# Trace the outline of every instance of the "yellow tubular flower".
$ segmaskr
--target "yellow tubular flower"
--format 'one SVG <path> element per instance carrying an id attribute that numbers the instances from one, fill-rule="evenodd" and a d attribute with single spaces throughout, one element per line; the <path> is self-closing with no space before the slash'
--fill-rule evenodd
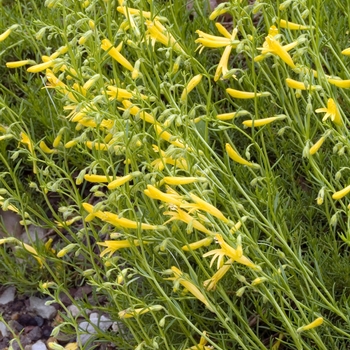
<path id="1" fill-rule="evenodd" d="M 22 245 L 25 250 L 26 250 L 33 255 L 33 256 L 38 262 L 41 268 L 43 267 L 43 263 L 44 259 L 39 256 L 38 253 L 35 248 L 34 248 L 28 244 L 24 243 L 23 243 L 19 241 L 19 245 Z"/>
<path id="2" fill-rule="evenodd" d="M 10 34 L 12 30 L 10 28 L 8 29 L 4 32 L 1 34 L 0 35 L 0 42 L 4 41 Z"/>
<path id="3" fill-rule="evenodd" d="M 262 48 L 260 48 L 258 49 L 264 52 L 264 53 L 255 57 L 254 60 L 255 62 L 259 62 L 263 60 L 267 55 L 272 54 L 274 53 L 269 50 L 269 44 L 266 38 Z M 275 25 L 271 26 L 269 30 L 268 37 L 273 39 L 275 36 L 279 34 L 279 32 Z M 282 46 L 282 49 L 287 52 L 289 51 L 298 45 L 299 43 L 298 41 L 294 41 L 294 42 Z M 266 50 L 266 51 L 264 50 L 265 48 Z"/>
<path id="4" fill-rule="evenodd" d="M 283 47 L 287 52 L 291 50 L 299 44 L 298 41 L 295 41 L 289 44 L 284 45 Z"/>
<path id="5" fill-rule="evenodd" d="M 208 342 L 205 336 L 208 337 L 206 334 L 206 331 L 203 331 L 203 337 L 202 335 L 198 344 L 184 350 L 211 350 L 214 348 L 211 346 L 206 346 L 207 342 Z"/>
<path id="6" fill-rule="evenodd" d="M 350 185 L 348 186 L 343 189 L 339 191 L 334 193 L 332 196 L 333 199 L 338 200 L 342 198 L 347 195 L 350 191 Z"/>
<path id="7" fill-rule="evenodd" d="M 220 23 L 216 23 L 217 30 L 224 36 L 222 37 L 209 34 L 199 30 L 195 31 L 198 35 L 200 37 L 194 41 L 200 44 L 197 49 L 200 49 L 200 53 L 206 47 L 215 48 L 231 46 L 231 48 L 236 48 L 240 41 L 235 39 L 238 30 L 235 27 L 231 35 Z"/>
<path id="8" fill-rule="evenodd" d="M 289 66 L 294 69 L 296 67 L 291 57 L 285 48 L 273 37 L 269 35 L 265 38 L 265 41 L 266 45 L 261 48 L 257 49 L 262 51 L 262 55 L 269 53 L 270 53 L 274 54 L 278 56 Z"/>
<path id="9" fill-rule="evenodd" d="M 100 74 L 95 74 L 97 75 L 92 76 L 90 79 L 85 82 L 82 88 L 87 91 L 88 90 L 93 86 L 100 77 Z"/>
<path id="10" fill-rule="evenodd" d="M 181 270 L 174 266 L 172 266 L 171 269 L 174 275 L 174 277 L 172 278 L 168 278 L 169 280 L 173 280 L 178 282 L 179 283 L 188 291 L 199 300 L 206 305 L 206 306 L 210 311 L 214 312 L 212 308 L 211 308 L 207 299 L 194 283 L 193 283 L 187 279 L 187 275 L 186 277 Z"/>
<path id="11" fill-rule="evenodd" d="M 133 175 L 131 174 L 129 174 L 122 177 L 120 177 L 115 180 L 114 180 L 107 185 L 109 186 L 107 186 L 109 190 L 112 190 L 116 188 L 121 186 L 127 182 L 132 180 L 133 179 Z"/>
<path id="12" fill-rule="evenodd" d="M 147 122 L 152 124 L 156 124 L 156 121 L 154 117 L 148 113 L 147 113 L 143 111 L 138 107 L 134 105 L 129 101 L 127 100 L 123 100 L 122 102 L 123 106 L 127 109 L 129 109 L 130 113 L 131 114 L 135 116 L 137 115 L 143 120 Z"/>
<path id="13" fill-rule="evenodd" d="M 216 273 L 209 279 L 204 281 L 203 284 L 203 285 L 207 290 L 208 291 L 215 290 L 217 286 L 217 284 L 224 276 L 229 270 L 230 269 L 233 262 L 233 261 L 234 260 L 230 259 L 220 267 Z"/>
<path id="14" fill-rule="evenodd" d="M 39 256 L 38 253 L 35 248 L 31 246 L 28 244 L 24 243 L 17 239 L 13 237 L 8 237 L 6 238 L 0 239 L 0 245 L 2 245 L 6 243 L 13 243 L 23 248 L 31 254 L 33 255 L 33 256 L 38 262 L 41 268 L 43 267 L 43 265 L 44 259 Z"/>
<path id="15" fill-rule="evenodd" d="M 136 229 L 140 228 L 142 230 L 154 230 L 158 228 L 158 227 L 153 225 L 142 223 L 141 223 L 124 218 L 118 218 L 120 217 L 116 214 L 110 212 L 106 212 L 98 211 L 94 213 L 94 215 L 99 218 L 103 221 L 111 224 L 118 227 L 130 228 L 131 229 Z"/>
<path id="16" fill-rule="evenodd" d="M 76 70 L 70 67 L 65 66 L 67 65 L 63 65 L 60 67 L 60 71 L 65 72 L 68 74 L 69 74 L 67 78 L 68 79 L 72 79 L 72 77 L 76 77 L 77 79 L 78 75 L 78 74 Z"/>
<path id="17" fill-rule="evenodd" d="M 302 90 L 309 90 L 313 91 L 314 90 L 320 90 L 323 88 L 318 85 L 313 85 L 305 86 L 304 82 L 300 82 L 292 79 L 290 78 L 286 78 L 286 82 L 288 87 L 295 89 Z"/>
<path id="18" fill-rule="evenodd" d="M 203 239 L 189 244 L 184 245 L 181 249 L 185 251 L 197 250 L 198 249 L 205 246 L 209 246 L 212 242 L 213 241 L 213 237 L 207 237 Z"/>
<path id="19" fill-rule="evenodd" d="M 172 135 L 157 124 L 155 124 L 154 126 L 157 134 L 159 136 L 164 140 L 172 144 L 177 147 L 181 148 L 185 148 L 185 145 L 180 141 L 179 141 Z"/>
<path id="20" fill-rule="evenodd" d="M 210 14 L 209 19 L 212 20 L 216 19 L 217 17 L 224 14 L 228 12 L 228 9 L 226 8 L 222 8 L 222 5 L 220 8 L 220 5 Z"/>
<path id="21" fill-rule="evenodd" d="M 219 79 L 221 75 L 225 76 L 227 74 L 228 70 L 228 59 L 229 59 L 232 48 L 230 45 L 228 47 L 227 45 L 222 56 L 217 67 L 214 77 L 214 81 L 220 80 Z"/>
<path id="22" fill-rule="evenodd" d="M 322 325 L 324 320 L 323 317 L 320 317 L 318 318 L 312 322 L 304 326 L 298 328 L 297 331 L 298 333 L 304 331 L 312 329 L 321 325 Z"/>
<path id="23" fill-rule="evenodd" d="M 101 151 L 108 151 L 108 145 L 103 143 L 93 141 L 86 141 L 85 144 L 88 148 L 92 150 L 93 149 Z M 65 146 L 66 148 L 68 147 L 66 146 Z"/>
<path id="24" fill-rule="evenodd" d="M 251 286 L 255 286 L 265 282 L 266 280 L 267 282 L 267 278 L 265 277 L 257 277 L 259 278 L 255 278 L 251 283 Z"/>
<path id="25" fill-rule="evenodd" d="M 102 128 L 110 129 L 113 127 L 114 123 L 114 121 L 112 120 L 102 120 L 100 124 L 99 125 L 91 118 L 79 118 L 81 117 L 77 115 L 70 121 L 74 122 L 78 122 L 78 124 L 82 125 L 82 126 L 94 128 L 99 127 L 99 129 L 104 129 Z"/>
<path id="26" fill-rule="evenodd" d="M 235 98 L 242 99 L 252 99 L 256 97 L 265 97 L 270 96 L 270 93 L 268 92 L 256 93 L 252 92 L 248 92 L 227 88 L 226 90 L 229 95 Z"/>
<path id="27" fill-rule="evenodd" d="M 192 200 L 197 204 L 197 208 L 206 212 L 218 218 L 224 222 L 226 223 L 230 221 L 224 216 L 220 210 L 219 210 L 214 206 L 203 200 L 199 197 L 195 195 L 192 193 L 189 194 Z M 187 205 L 182 205 L 182 207 L 185 207 Z"/>
<path id="28" fill-rule="evenodd" d="M 261 167 L 257 164 L 256 164 L 249 162 L 241 157 L 232 147 L 229 143 L 226 143 L 225 147 L 226 149 L 226 151 L 231 159 L 240 164 L 245 165 L 251 167 L 259 168 Z"/>
<path id="29" fill-rule="evenodd" d="M 289 22 L 285 20 L 281 19 L 279 23 L 279 25 L 282 29 L 283 28 L 291 30 L 305 30 L 310 29 L 313 27 L 297 24 L 298 23 Z"/>
<path id="30" fill-rule="evenodd" d="M 198 85 L 202 78 L 202 74 L 197 74 L 199 75 L 194 76 L 188 83 L 186 87 L 184 89 L 181 96 L 180 100 L 183 102 L 186 100 L 188 94 Z"/>
<path id="31" fill-rule="evenodd" d="M 199 49 L 202 45 L 202 49 L 205 47 L 213 48 L 217 48 L 224 47 L 230 45 L 230 40 L 225 38 L 217 37 L 215 38 L 220 38 L 215 40 L 206 38 L 199 38 L 195 40 L 195 42 L 200 44 Z M 201 32 L 197 30 L 196 32 L 198 33 Z"/>
<path id="32" fill-rule="evenodd" d="M 344 55 L 345 55 L 349 56 L 350 54 L 350 48 L 346 48 L 348 49 L 344 49 L 341 53 Z"/>
<path id="33" fill-rule="evenodd" d="M 271 350 L 278 350 L 284 337 L 284 334 L 282 333 L 280 333 L 278 338 L 276 342 L 272 345 Z"/>
<path id="34" fill-rule="evenodd" d="M 314 155 L 320 148 L 324 142 L 326 138 L 325 136 L 322 136 L 310 149 L 309 151 L 310 155 Z"/>
<path id="35" fill-rule="evenodd" d="M 68 141 L 64 146 L 66 148 L 71 148 L 77 145 L 78 143 L 78 141 L 76 140 L 70 140 L 72 141 Z"/>
<path id="36" fill-rule="evenodd" d="M 64 257 L 64 256 L 75 248 L 76 248 L 77 244 L 70 244 L 68 245 L 59 251 L 56 255 L 59 259 L 60 258 Z M 63 227 L 62 225 L 61 227 Z"/>
<path id="37" fill-rule="evenodd" d="M 100 257 L 102 257 L 108 253 L 110 258 L 117 250 L 124 248 L 129 248 L 133 246 L 139 246 L 141 241 L 137 240 L 132 241 L 126 240 L 122 240 L 116 241 L 112 240 L 108 240 L 104 242 L 97 242 L 98 245 L 106 247 L 100 254 Z"/>
<path id="38" fill-rule="evenodd" d="M 163 180 L 166 184 L 175 185 L 183 185 L 192 183 L 200 181 L 208 181 L 204 178 L 192 177 L 164 177 Z"/>
<path id="39" fill-rule="evenodd" d="M 6 208 L 2 205 L 4 205 L 4 199 L 1 195 L 0 197 L 0 205 L 2 206 L 3 210 L 7 209 L 19 214 L 19 211 L 14 205 L 8 204 Z M 25 212 L 26 216 L 25 216 L 26 218 L 28 214 L 26 213 Z"/>
<path id="40" fill-rule="evenodd" d="M 243 223 L 249 218 L 246 216 L 244 216 L 240 218 L 240 221 L 239 221 L 231 227 L 230 232 L 233 234 L 241 228 L 242 224 Z"/>
<path id="41" fill-rule="evenodd" d="M 217 22 L 218 23 L 215 23 L 216 28 L 217 28 L 220 33 L 220 34 L 229 39 L 234 39 L 237 33 L 237 28 L 235 28 L 233 33 L 232 36 L 222 24 Z"/>
<path id="42" fill-rule="evenodd" d="M 340 126 L 344 125 L 343 124 L 340 113 L 338 109 L 336 104 L 332 98 L 329 98 L 327 102 L 327 107 L 321 108 L 315 110 L 316 113 L 326 113 L 322 120 L 325 121 L 326 121 L 328 117 L 330 117 L 332 121 L 336 124 Z"/>
<path id="43" fill-rule="evenodd" d="M 132 72 L 132 78 L 133 80 L 137 79 L 140 75 L 140 60 L 139 60 L 135 62 L 134 68 Z"/>
<path id="44" fill-rule="evenodd" d="M 50 149 L 46 144 L 44 141 L 41 141 L 39 145 L 40 149 L 45 153 L 50 154 L 55 153 L 58 151 L 56 150 Z"/>
<path id="45" fill-rule="evenodd" d="M 152 306 L 143 308 L 139 308 L 130 310 L 130 309 L 123 310 L 118 313 L 118 316 L 123 319 L 127 318 L 131 318 L 137 316 L 137 315 L 141 315 L 151 311 L 159 311 L 163 309 L 164 307 L 160 305 L 154 305 Z"/>
<path id="46" fill-rule="evenodd" d="M 94 206 L 88 203 L 82 203 L 83 208 L 90 214 L 92 214 L 94 211 Z"/>
<path id="47" fill-rule="evenodd" d="M 96 216 L 93 214 L 89 214 L 85 217 L 84 221 L 87 222 L 89 222 L 95 219 Z"/>
<path id="48" fill-rule="evenodd" d="M 116 100 L 121 101 L 124 99 L 129 99 L 133 97 L 133 94 L 130 92 L 124 89 L 117 87 L 109 85 L 108 87 L 107 85 L 107 90 L 106 92 L 108 96 L 109 94 L 109 100 L 118 99 Z"/>
<path id="49" fill-rule="evenodd" d="M 331 84 L 341 88 L 350 88 L 350 80 L 346 80 L 336 79 L 328 78 L 327 81 Z"/>
<path id="50" fill-rule="evenodd" d="M 33 143 L 32 142 L 27 134 L 23 132 L 21 132 L 20 137 L 21 135 L 21 139 L 20 142 L 26 145 L 27 145 L 28 148 L 31 153 L 35 152 L 34 151 Z"/>
<path id="51" fill-rule="evenodd" d="M 293 0 L 287 0 L 285 1 L 279 5 L 279 10 L 282 11 L 288 8 L 291 4 Z"/>
<path id="52" fill-rule="evenodd" d="M 153 186 L 151 185 L 147 185 L 147 189 L 143 191 L 149 198 L 156 199 L 166 203 L 172 204 L 178 206 L 182 205 L 181 204 L 182 197 L 179 195 L 165 193 L 159 190 Z"/>
<path id="53" fill-rule="evenodd" d="M 281 120 L 286 118 L 286 116 L 282 115 L 284 116 L 278 116 L 261 119 L 249 120 L 244 121 L 241 123 L 247 127 L 258 127 L 266 125 L 271 123 L 277 120 Z"/>
<path id="54" fill-rule="evenodd" d="M 56 223 L 58 227 L 70 226 L 71 225 L 77 221 L 81 220 L 83 218 L 80 216 L 75 216 L 77 217 L 73 217 L 72 219 L 61 222 L 55 221 L 55 223 Z"/>
<path id="55" fill-rule="evenodd" d="M 278 28 L 274 25 L 273 25 L 271 26 L 270 27 L 268 33 L 269 36 L 273 37 L 279 34 L 279 32 Z"/>
<path id="56" fill-rule="evenodd" d="M 202 224 L 197 220 L 195 219 L 189 214 L 179 208 L 178 207 L 176 212 L 172 211 L 167 211 L 162 214 L 164 215 L 168 215 L 173 217 L 164 223 L 164 225 L 165 225 L 170 222 L 175 220 L 179 220 L 192 225 L 192 227 L 200 231 L 209 235 L 210 235 L 214 234 L 210 231 Z"/>
<path id="57" fill-rule="evenodd" d="M 94 21 L 90 19 L 88 22 L 90 29 L 93 30 L 95 29 L 95 22 Z"/>
<path id="58" fill-rule="evenodd" d="M 230 120 L 236 117 L 243 116 L 251 113 L 245 110 L 240 110 L 242 111 L 226 113 L 222 114 L 219 114 L 215 117 L 219 120 L 226 121 L 226 120 Z"/>
<path id="59" fill-rule="evenodd" d="M 84 177 L 85 180 L 89 182 L 96 183 L 100 183 L 107 182 L 109 181 L 107 176 L 101 175 L 89 174 L 85 174 Z"/>
<path id="60" fill-rule="evenodd" d="M 242 245 L 238 244 L 236 250 L 227 243 L 224 240 L 220 234 L 216 234 L 215 237 L 222 249 L 216 249 L 211 251 L 204 254 L 203 257 L 208 257 L 206 256 L 214 255 L 211 261 L 210 265 L 212 265 L 216 258 L 218 258 L 218 270 L 222 265 L 223 257 L 226 256 L 234 261 L 249 267 L 255 270 L 261 270 L 260 266 L 254 264 L 250 259 L 243 255 Z"/>
<path id="61" fill-rule="evenodd" d="M 48 87 L 60 87 L 66 89 L 67 86 L 60 80 L 56 77 L 52 71 L 53 70 L 47 69 L 46 72 L 46 77 L 48 81 L 51 85 Z"/>
<path id="62" fill-rule="evenodd" d="M 132 72 L 134 68 L 133 67 L 129 61 L 121 54 L 119 52 L 112 44 L 108 39 L 103 39 L 101 44 L 101 48 L 105 51 L 114 59 L 120 64 L 127 69 Z"/>
<path id="63" fill-rule="evenodd" d="M 7 68 L 15 68 L 22 67 L 22 66 L 35 63 L 34 61 L 30 60 L 20 60 L 22 61 L 7 62 L 6 65 Z"/>
<path id="64" fill-rule="evenodd" d="M 147 20 L 146 21 L 146 25 L 148 29 L 148 32 L 151 38 L 161 43 L 166 46 L 171 47 L 176 51 L 179 53 L 184 53 L 183 49 L 181 47 L 177 42 L 176 40 L 167 30 L 158 20 L 154 19 L 153 21 Z"/>
<path id="65" fill-rule="evenodd" d="M 144 11 L 138 10 L 140 9 L 130 8 L 131 7 L 126 8 L 125 6 L 118 6 L 117 9 L 117 11 L 127 16 L 129 13 L 129 17 L 130 15 L 134 15 L 142 17 L 148 19 L 150 19 L 152 15 L 151 16 L 151 12 Z M 159 17 L 154 17 L 155 19 L 159 19 Z"/>
<path id="66" fill-rule="evenodd" d="M 27 72 L 36 73 L 40 72 L 47 69 L 48 68 L 52 67 L 54 64 L 55 63 L 51 60 L 47 62 L 46 62 L 36 65 L 32 66 L 27 69 Z"/>

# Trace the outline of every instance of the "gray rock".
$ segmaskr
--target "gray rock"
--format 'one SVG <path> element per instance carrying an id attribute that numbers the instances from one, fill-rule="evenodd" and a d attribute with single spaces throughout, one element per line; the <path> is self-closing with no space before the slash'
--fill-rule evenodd
<path id="1" fill-rule="evenodd" d="M 14 237 L 19 238 L 23 230 L 23 228 L 20 224 L 21 217 L 15 213 L 9 210 L 5 211 L 1 209 L 0 210 L 0 237 L 5 237 L 10 236 Z"/>
<path id="2" fill-rule="evenodd" d="M 70 313 L 71 313 L 74 318 L 80 316 L 81 314 L 81 310 L 75 305 L 73 304 L 67 307 L 67 308 Z"/>
<path id="3" fill-rule="evenodd" d="M 26 347 L 26 346 L 30 344 L 30 339 L 28 339 L 25 335 L 21 335 L 19 341 L 15 340 L 12 342 L 12 346 L 13 350 L 21 350 Z"/>
<path id="4" fill-rule="evenodd" d="M 46 232 L 48 232 L 46 230 L 40 227 L 32 225 L 30 225 L 27 232 L 24 231 L 21 235 L 20 239 L 25 243 L 29 244 L 38 240 L 43 240 Z"/>
<path id="5" fill-rule="evenodd" d="M 84 345 L 85 345 L 92 336 L 97 333 L 95 327 L 99 328 L 102 331 L 107 331 L 107 329 L 111 326 L 113 322 L 107 317 L 102 315 L 100 317 L 98 313 L 91 313 L 89 322 L 85 321 L 84 321 L 79 324 L 79 329 L 85 333 L 80 335 L 80 340 L 83 346 Z"/>
<path id="6" fill-rule="evenodd" d="M 40 340 L 37 341 L 37 342 L 32 345 L 31 350 L 47 350 L 47 348 L 45 344 L 45 343 Z"/>
<path id="7" fill-rule="evenodd" d="M 11 319 L 8 323 L 10 329 L 16 332 L 17 333 L 18 333 L 25 327 L 15 320 L 13 320 Z"/>
<path id="8" fill-rule="evenodd" d="M 57 312 L 56 308 L 54 306 L 50 305 L 45 305 L 46 301 L 49 301 L 46 299 L 41 299 L 33 296 L 29 298 L 30 305 L 30 309 L 34 311 L 40 316 L 45 319 L 46 319 L 50 320 L 54 318 Z"/>
<path id="9" fill-rule="evenodd" d="M 39 340 L 42 336 L 41 328 L 37 326 L 36 325 L 27 335 L 27 337 L 32 341 L 30 342 L 35 342 Z"/>
<path id="10" fill-rule="evenodd" d="M 9 334 L 7 327 L 3 322 L 0 322 L 0 331 L 2 335 L 2 337 L 7 337 Z"/>
<path id="11" fill-rule="evenodd" d="M 16 291 L 15 287 L 11 286 L 12 287 L 9 287 L 1 294 L 0 299 L 0 305 L 5 305 L 13 301 L 14 301 L 15 297 L 15 293 Z"/>

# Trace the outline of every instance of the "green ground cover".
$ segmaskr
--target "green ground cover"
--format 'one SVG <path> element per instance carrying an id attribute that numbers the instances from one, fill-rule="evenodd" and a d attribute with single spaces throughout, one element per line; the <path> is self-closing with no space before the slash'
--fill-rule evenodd
<path id="1" fill-rule="evenodd" d="M 86 284 L 93 286 L 95 301 L 93 306 L 86 300 L 71 300 L 81 308 L 98 310 L 121 324 L 120 331 L 97 332 L 98 341 L 118 344 L 118 349 L 348 349 L 350 344 L 349 288 L 350 284 L 349 245 L 349 113 L 350 63 L 349 50 L 350 1 L 331 0 L 243 1 L 234 0 L 220 4 L 213 12 L 206 1 L 195 0 L 190 11 L 185 1 L 101 1 L 46 0 L 42 5 L 35 1 L 2 1 L 0 16 L 0 189 L 2 209 L 19 212 L 25 230 L 32 224 L 48 229 L 47 240 L 24 244 L 15 237 L 1 238 L 0 283 L 15 285 L 19 291 L 49 295 L 60 304 L 60 292 L 69 295 L 69 287 Z M 62 312 L 63 322 L 53 331 L 79 335 L 78 322 L 67 312 Z M 17 264 L 17 258 L 26 258 L 26 264 Z M 83 348 L 78 337 L 77 348 Z"/>

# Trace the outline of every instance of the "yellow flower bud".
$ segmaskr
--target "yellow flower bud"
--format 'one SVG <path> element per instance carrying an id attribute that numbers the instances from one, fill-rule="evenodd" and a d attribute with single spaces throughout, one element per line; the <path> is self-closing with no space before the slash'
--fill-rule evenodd
<path id="1" fill-rule="evenodd" d="M 198 85 L 202 78 L 202 74 L 199 74 L 195 76 L 190 80 L 185 88 L 182 93 L 180 100 L 183 102 L 186 100 L 188 94 Z"/>
<path id="2" fill-rule="evenodd" d="M 322 325 L 323 321 L 324 321 L 323 317 L 320 317 L 318 318 L 312 322 L 304 326 L 298 328 L 297 331 L 298 333 L 306 330 L 310 330 L 311 329 L 319 326 Z"/>
<path id="3" fill-rule="evenodd" d="M 350 185 L 348 186 L 343 189 L 339 191 L 334 193 L 332 196 L 333 199 L 338 200 L 342 198 L 347 195 L 350 191 Z"/>
<path id="4" fill-rule="evenodd" d="M 23 60 L 19 61 L 7 62 L 6 65 L 7 68 L 16 68 L 21 67 L 28 64 L 35 64 L 35 62 L 31 60 Z"/>

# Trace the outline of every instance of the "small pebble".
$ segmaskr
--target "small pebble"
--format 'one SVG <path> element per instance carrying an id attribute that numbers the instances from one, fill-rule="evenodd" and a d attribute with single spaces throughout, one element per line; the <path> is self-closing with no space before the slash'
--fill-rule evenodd
<path id="1" fill-rule="evenodd" d="M 53 329 L 54 328 L 48 325 L 47 325 L 43 327 L 42 328 L 42 337 L 46 339 L 50 337 Z"/>
<path id="2" fill-rule="evenodd" d="M 45 344 L 46 343 L 44 343 L 40 340 L 37 341 L 37 342 L 32 345 L 31 350 L 47 350 L 47 348 Z"/>
<path id="3" fill-rule="evenodd" d="M 30 326 L 37 326 L 37 322 L 34 317 L 28 314 L 23 314 L 18 317 L 17 322 L 21 324 L 21 325 L 25 327 Z"/>
<path id="4" fill-rule="evenodd" d="M 89 285 L 84 285 L 86 286 L 79 287 L 75 293 L 74 298 L 75 299 L 77 300 L 87 296 L 92 293 L 92 287 Z"/>
<path id="5" fill-rule="evenodd" d="M 17 333 L 18 333 L 24 328 L 22 324 L 21 324 L 15 320 L 10 320 L 8 323 L 10 328 Z"/>
<path id="6" fill-rule="evenodd" d="M 56 308 L 54 306 L 50 305 L 45 305 L 45 304 L 47 300 L 38 298 L 33 296 L 31 296 L 29 300 L 30 304 L 30 308 L 37 313 L 37 315 L 41 316 L 42 318 L 47 319 L 49 320 L 54 318 L 57 312 Z"/>
<path id="7" fill-rule="evenodd" d="M 15 293 L 16 291 L 15 287 L 7 287 L 3 292 L 0 297 L 0 305 L 5 305 L 13 301 L 14 301 L 15 297 Z"/>
<path id="8" fill-rule="evenodd" d="M 67 307 L 67 308 L 74 318 L 81 315 L 81 310 L 75 305 L 73 304 Z"/>
<path id="9" fill-rule="evenodd" d="M 42 335 L 42 332 L 40 327 L 36 326 L 27 334 L 27 337 L 32 341 L 30 342 L 35 342 L 40 339 L 41 339 Z"/>
<path id="10" fill-rule="evenodd" d="M 80 331 L 81 330 L 86 332 L 86 334 L 82 334 L 81 333 L 80 338 L 82 345 L 86 344 L 91 337 L 95 334 L 96 334 L 96 331 L 94 326 L 97 326 L 100 330 L 105 331 L 111 326 L 113 322 L 107 317 L 102 315 L 101 317 L 98 313 L 91 313 L 90 316 L 90 322 L 84 321 L 79 324 Z"/>
<path id="11" fill-rule="evenodd" d="M 8 330 L 6 326 L 3 322 L 0 322 L 0 332 L 2 335 L 2 337 L 7 337 L 9 335 Z"/>
<path id="12" fill-rule="evenodd" d="M 44 323 L 44 319 L 43 318 L 39 316 L 35 316 L 34 319 L 36 320 L 37 324 L 37 326 L 41 327 Z"/>

